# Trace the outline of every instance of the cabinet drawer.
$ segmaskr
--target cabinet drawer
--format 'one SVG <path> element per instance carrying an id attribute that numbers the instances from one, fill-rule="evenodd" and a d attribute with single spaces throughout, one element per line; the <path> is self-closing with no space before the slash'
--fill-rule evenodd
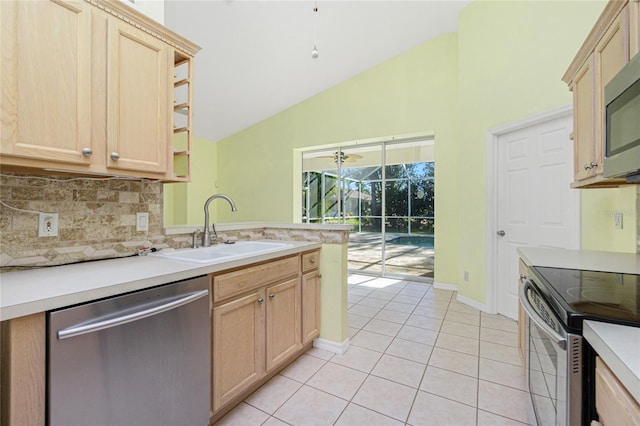
<path id="1" fill-rule="evenodd" d="M 219 275 L 213 277 L 213 295 L 214 303 L 242 293 L 297 274 L 299 270 L 299 256 L 294 256 L 283 259 Z"/>
<path id="2" fill-rule="evenodd" d="M 302 255 L 302 274 L 307 272 L 318 268 L 319 264 L 319 251 L 313 251 L 315 252 L 306 253 Z"/>
<path id="3" fill-rule="evenodd" d="M 600 418 L 600 422 L 604 425 L 627 425 L 640 424 L 640 406 L 616 377 L 600 357 L 596 357 L 596 389 L 595 393 L 596 401 L 596 409 Z"/>

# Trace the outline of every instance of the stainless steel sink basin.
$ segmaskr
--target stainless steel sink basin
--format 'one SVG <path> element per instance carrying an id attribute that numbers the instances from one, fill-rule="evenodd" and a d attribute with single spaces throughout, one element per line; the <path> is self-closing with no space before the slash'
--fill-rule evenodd
<path id="1" fill-rule="evenodd" d="M 156 252 L 149 255 L 153 256 L 184 261 L 206 264 L 210 264 L 243 258 L 261 254 L 268 253 L 292 247 L 294 244 L 283 242 L 257 241 L 240 241 L 233 244 L 217 244 L 212 246 L 193 249 L 175 250 L 167 250 Z"/>

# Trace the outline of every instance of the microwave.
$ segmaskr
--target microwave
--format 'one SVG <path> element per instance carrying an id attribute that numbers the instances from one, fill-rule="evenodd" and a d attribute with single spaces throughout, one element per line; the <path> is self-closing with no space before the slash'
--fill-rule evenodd
<path id="1" fill-rule="evenodd" d="M 637 54 L 630 62 L 626 64 L 614 78 L 605 86 L 604 95 L 605 114 L 604 133 L 604 152 L 603 177 L 624 178 L 631 183 L 640 183 L 640 54 Z"/>

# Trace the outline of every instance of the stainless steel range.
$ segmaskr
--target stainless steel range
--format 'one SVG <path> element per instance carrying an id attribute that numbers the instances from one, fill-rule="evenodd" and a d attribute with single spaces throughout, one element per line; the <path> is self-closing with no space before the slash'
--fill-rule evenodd
<path id="1" fill-rule="evenodd" d="M 528 317 L 528 381 L 538 425 L 587 425 L 598 417 L 595 411 L 594 395 L 595 353 L 582 337 L 583 321 L 587 319 L 640 327 L 640 275 L 543 267 L 529 267 L 527 280 L 521 290 L 520 299 Z"/>

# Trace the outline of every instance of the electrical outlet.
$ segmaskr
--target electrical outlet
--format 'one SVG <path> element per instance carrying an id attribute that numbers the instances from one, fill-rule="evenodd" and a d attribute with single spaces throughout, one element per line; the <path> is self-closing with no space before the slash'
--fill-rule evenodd
<path id="1" fill-rule="evenodd" d="M 464 271 L 464 281 L 467 282 L 469 281 L 469 273 L 468 271 Z"/>
<path id="2" fill-rule="evenodd" d="M 58 213 L 39 213 L 39 220 L 38 237 L 53 237 L 58 236 Z"/>
<path id="3" fill-rule="evenodd" d="M 141 232 L 148 231 L 149 227 L 149 213 L 147 212 L 140 212 L 136 213 L 136 231 Z"/>
<path id="4" fill-rule="evenodd" d="M 615 212 L 613 213 L 614 219 L 614 223 L 615 229 L 623 229 L 623 213 L 621 212 Z"/>

